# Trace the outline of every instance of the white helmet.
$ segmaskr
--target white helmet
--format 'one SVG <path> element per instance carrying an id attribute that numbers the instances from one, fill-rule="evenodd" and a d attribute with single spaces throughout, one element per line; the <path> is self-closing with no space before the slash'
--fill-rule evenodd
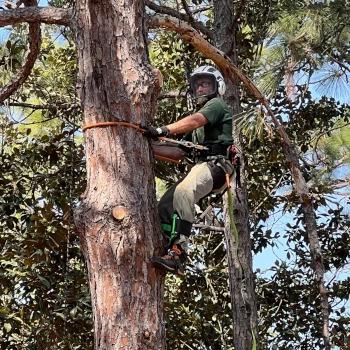
<path id="1" fill-rule="evenodd" d="M 204 65 L 206 66 L 201 66 L 195 69 L 190 76 L 190 83 L 191 91 L 195 99 L 200 96 L 196 96 L 196 92 L 197 88 L 196 84 L 199 78 L 210 78 L 213 83 L 213 90 L 210 94 L 205 95 L 210 98 L 215 97 L 218 93 L 221 97 L 225 93 L 226 89 L 226 85 L 223 77 L 221 73 L 214 67 L 209 65 Z"/>

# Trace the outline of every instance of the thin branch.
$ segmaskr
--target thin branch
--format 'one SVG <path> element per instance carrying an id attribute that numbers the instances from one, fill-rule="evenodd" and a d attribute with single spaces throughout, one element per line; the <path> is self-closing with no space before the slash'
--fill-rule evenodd
<path id="1" fill-rule="evenodd" d="M 20 102 L 10 102 L 6 101 L 6 103 L 0 103 L 0 106 L 12 107 L 16 107 L 27 108 L 35 110 L 49 110 L 57 113 L 61 111 L 66 112 L 70 109 L 75 108 L 80 108 L 79 104 L 64 103 L 52 105 L 39 105 Z M 40 124 L 57 118 L 61 118 L 71 125 L 77 130 L 81 129 L 81 127 L 70 120 L 64 115 L 60 115 L 56 116 L 36 122 L 28 123 L 23 123 L 23 121 L 27 119 L 32 113 L 20 121 L 13 121 L 13 124 L 29 125 L 36 124 Z"/>
<path id="2" fill-rule="evenodd" d="M 256 213 L 257 211 L 260 207 L 266 200 L 270 198 L 273 193 L 274 192 L 278 189 L 282 181 L 285 176 L 286 175 L 282 175 L 276 185 L 269 191 L 267 196 L 253 209 L 253 213 Z"/>
<path id="3" fill-rule="evenodd" d="M 6 99 L 18 89 L 25 81 L 30 74 L 32 69 L 34 65 L 40 50 L 41 40 L 41 36 L 40 23 L 29 23 L 29 51 L 24 64 L 17 74 L 11 79 L 11 81 L 0 90 L 0 103 Z M 34 4 L 36 0 L 31 0 L 26 3 Z"/>
<path id="4" fill-rule="evenodd" d="M 247 0 L 241 0 L 240 3 L 240 4 L 235 14 L 235 16 L 233 22 L 233 23 L 237 23 L 237 21 L 239 21 L 242 14 L 246 5 Z"/>
<path id="5" fill-rule="evenodd" d="M 186 98 L 186 93 L 179 91 L 168 91 L 168 92 L 160 94 L 158 97 L 158 100 L 167 99 L 171 99 L 182 98 L 180 99 Z"/>
<path id="6" fill-rule="evenodd" d="M 211 5 L 204 5 L 200 7 L 196 6 L 196 8 L 190 11 L 193 13 L 191 14 L 195 14 L 205 11 L 212 9 L 214 7 Z"/>
<path id="7" fill-rule="evenodd" d="M 201 23 L 197 21 L 194 21 L 193 18 L 186 14 L 179 13 L 179 12 L 174 9 L 170 8 L 171 7 L 157 5 L 152 2 L 149 0 L 145 0 L 145 4 L 152 10 L 159 14 L 163 14 L 171 16 L 187 23 L 189 23 L 196 29 L 201 32 L 206 36 L 211 39 L 213 39 L 213 33 L 206 27 Z"/>
<path id="8" fill-rule="evenodd" d="M 348 180 L 344 180 L 344 181 L 339 182 L 331 185 L 331 188 L 334 189 L 339 189 L 350 186 L 350 180 L 346 181 Z"/>
<path id="9" fill-rule="evenodd" d="M 192 14 L 186 1 L 187 0 L 181 0 L 181 2 L 186 13 L 189 18 L 191 24 L 194 24 L 195 23 L 195 19 L 193 18 L 193 14 Z"/>
<path id="10" fill-rule="evenodd" d="M 67 9 L 51 7 L 45 7 L 29 6 L 24 8 L 19 8 L 11 10 L 6 10 L 0 11 L 0 27 L 26 22 L 30 23 L 39 22 L 49 24 L 64 25 L 69 26 L 71 21 L 72 15 L 72 9 Z"/>
<path id="11" fill-rule="evenodd" d="M 196 228 L 200 229 L 201 230 L 207 230 L 215 232 L 222 232 L 223 234 L 224 230 L 224 227 L 211 226 L 203 224 L 194 224 L 193 227 Z"/>
<path id="12" fill-rule="evenodd" d="M 6 102 L 6 106 L 28 108 L 36 110 L 52 110 L 57 111 L 58 109 L 65 108 L 65 106 L 70 107 L 79 107 L 79 105 L 78 104 L 74 105 L 68 103 L 51 105 L 50 104 L 42 105 L 33 104 L 21 102 L 8 102 L 7 104 Z M 3 105 L 5 106 L 5 104 L 4 103 L 0 103 L 0 106 Z"/>

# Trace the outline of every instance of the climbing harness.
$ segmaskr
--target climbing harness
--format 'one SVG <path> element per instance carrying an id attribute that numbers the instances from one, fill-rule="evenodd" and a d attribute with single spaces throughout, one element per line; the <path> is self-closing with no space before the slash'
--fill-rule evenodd
<path id="1" fill-rule="evenodd" d="M 179 218 L 177 213 L 174 213 L 172 217 L 172 221 L 170 226 L 170 224 L 161 224 L 161 227 L 164 233 L 165 232 L 167 234 L 169 241 L 169 245 L 173 242 L 177 235 L 177 221 Z"/>

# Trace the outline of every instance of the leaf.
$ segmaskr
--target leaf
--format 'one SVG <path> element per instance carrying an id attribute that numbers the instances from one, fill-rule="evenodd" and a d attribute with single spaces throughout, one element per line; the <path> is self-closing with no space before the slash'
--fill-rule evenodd
<path id="1" fill-rule="evenodd" d="M 4 326 L 4 328 L 8 334 L 11 330 L 12 328 L 12 327 L 10 323 L 5 323 Z"/>
<path id="2" fill-rule="evenodd" d="M 78 309 L 77 305 L 76 307 L 73 308 L 70 312 L 70 316 L 73 318 L 76 316 Z"/>
<path id="3" fill-rule="evenodd" d="M 54 312 L 55 315 L 59 317 L 63 320 L 65 320 L 65 315 L 62 313 L 58 312 Z"/>
<path id="4" fill-rule="evenodd" d="M 39 280 L 48 288 L 50 288 L 51 285 L 49 281 L 45 278 L 39 275 L 38 276 Z"/>

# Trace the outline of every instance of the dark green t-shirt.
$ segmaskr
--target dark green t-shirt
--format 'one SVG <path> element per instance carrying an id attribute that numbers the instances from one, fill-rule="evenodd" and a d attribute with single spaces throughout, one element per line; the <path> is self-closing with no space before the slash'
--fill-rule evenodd
<path id="1" fill-rule="evenodd" d="M 228 105 L 219 97 L 215 97 L 207 102 L 198 112 L 203 114 L 208 121 L 206 125 L 193 131 L 193 142 L 201 144 L 218 144 L 228 145 L 233 143 L 232 135 L 232 113 L 229 109 Z"/>

